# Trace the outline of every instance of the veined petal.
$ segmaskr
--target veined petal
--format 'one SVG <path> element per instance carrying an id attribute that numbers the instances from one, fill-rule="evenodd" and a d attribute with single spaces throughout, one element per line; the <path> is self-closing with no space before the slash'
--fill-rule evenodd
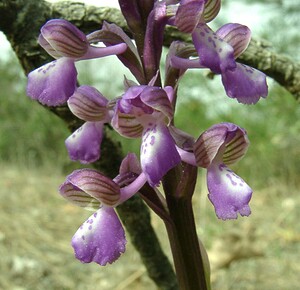
<path id="1" fill-rule="evenodd" d="M 242 158 L 245 154 L 248 148 L 249 142 L 247 135 L 245 130 L 232 123 L 222 123 L 214 125 L 200 135 L 194 145 L 194 152 L 196 160 L 197 165 L 201 167 L 208 168 L 214 161 L 218 161 L 223 162 L 227 164 L 231 164 L 236 162 Z"/>
<path id="2" fill-rule="evenodd" d="M 170 101 L 167 93 L 164 89 L 157 87 L 151 87 L 149 86 L 144 89 L 141 93 L 140 98 L 143 103 L 157 111 L 161 112 L 168 118 L 169 122 L 170 123 L 173 117 L 174 112 L 173 107 Z M 168 87 L 168 91 L 169 89 L 171 87 Z M 170 95 L 170 90 L 169 93 Z"/>
<path id="3" fill-rule="evenodd" d="M 236 58 L 242 54 L 245 51 L 248 46 L 251 39 L 251 32 L 249 28 L 247 26 L 236 23 L 228 23 L 219 28 L 216 32 L 216 34 L 234 48 L 234 57 Z"/>
<path id="4" fill-rule="evenodd" d="M 176 13 L 175 20 L 175 24 L 180 31 L 187 33 L 192 33 L 195 28 L 199 22 L 204 9 L 204 0 L 181 0 L 180 4 Z"/>
<path id="5" fill-rule="evenodd" d="M 79 169 L 81 170 L 76 170 L 67 177 L 67 181 L 77 188 L 83 191 L 87 194 L 98 200 L 103 204 L 107 206 L 114 206 L 118 201 L 120 197 L 120 188 L 114 181 L 95 170 L 91 169 Z"/>
<path id="6" fill-rule="evenodd" d="M 227 133 L 227 127 L 220 124 L 219 126 L 215 125 L 210 128 L 201 134 L 197 140 L 194 145 L 194 152 L 196 160 L 197 165 L 201 167 L 206 168 L 210 166 L 212 162 L 216 157 L 220 149 L 223 145 L 226 139 Z"/>
<path id="7" fill-rule="evenodd" d="M 118 109 L 116 111 L 112 119 L 112 125 L 113 127 L 119 134 L 128 138 L 136 138 L 141 137 L 143 131 L 143 127 L 141 124 L 134 115 L 121 113 Z"/>
<path id="8" fill-rule="evenodd" d="M 43 47 L 46 52 L 54 58 L 57 59 L 61 57 L 61 54 L 54 49 L 50 44 L 43 36 L 41 33 L 38 38 L 38 43 Z"/>
<path id="9" fill-rule="evenodd" d="M 200 58 L 200 64 L 210 69 L 215 73 L 219 74 L 223 71 L 228 69 L 232 69 L 236 67 L 234 56 L 234 52 L 232 47 L 222 39 L 215 34 L 205 23 L 200 23 L 197 27 L 192 34 L 193 41 L 197 52 Z"/>
<path id="10" fill-rule="evenodd" d="M 248 204 L 251 198 L 252 194 L 252 190 L 245 182 L 245 181 L 238 176 L 225 165 L 221 163 L 213 163 L 208 167 L 207 176 L 207 182 L 209 193 L 208 197 L 214 206 L 216 214 L 219 218 L 224 220 L 237 218 L 238 213 L 242 216 L 248 216 L 251 212 L 250 208 Z"/>
<path id="11" fill-rule="evenodd" d="M 126 239 L 124 230 L 118 217 L 113 208 L 102 207 L 89 218 L 76 232 L 72 239 L 72 245 L 74 249 L 76 258 L 85 263 L 95 262 L 103 266 L 108 263 L 112 263 L 119 258 L 121 254 L 125 252 Z"/>
<path id="12" fill-rule="evenodd" d="M 163 176 L 172 168 L 178 164 L 181 160 L 180 156 L 176 149 L 174 141 L 166 125 L 162 123 L 149 123 L 145 129 L 143 133 L 140 157 L 141 155 L 141 164 L 143 172 L 146 174 L 148 181 L 151 186 L 155 186 L 158 185 Z"/>
<path id="13" fill-rule="evenodd" d="M 237 63 L 237 67 L 234 69 L 228 69 L 222 73 L 222 81 L 225 89 L 228 96 L 232 98 L 236 98 L 240 103 L 247 104 L 256 104 L 261 97 L 265 98 L 268 93 L 268 87 L 266 81 L 266 75 L 263 73 L 251 67 L 241 64 Z"/>
<path id="14" fill-rule="evenodd" d="M 47 22 L 41 29 L 41 33 L 43 37 L 50 45 L 54 50 L 62 56 L 74 58 L 78 58 L 82 56 L 87 52 L 89 44 L 88 45 L 87 39 L 84 33 L 82 32 L 75 26 L 69 22 L 63 19 L 52 19 Z M 47 51 L 48 46 L 43 46 L 44 42 L 43 41 L 39 44 Z M 49 52 L 51 55 L 51 49 Z"/>
<path id="15" fill-rule="evenodd" d="M 92 122 L 101 121 L 106 121 L 108 114 L 108 109 L 107 107 L 108 101 L 99 91 L 94 88 L 89 86 L 83 85 L 76 89 L 73 95 L 68 99 L 68 105 L 73 114 L 79 118 L 83 120 Z"/>
<path id="16" fill-rule="evenodd" d="M 204 13 L 204 19 L 206 23 L 210 22 L 211 21 L 216 17 L 220 10 L 221 6 L 221 0 L 207 0 L 205 4 Z"/>
<path id="17" fill-rule="evenodd" d="M 66 139 L 65 143 L 71 160 L 75 161 L 79 161 L 84 164 L 94 162 L 100 158 L 100 146 L 102 141 L 103 135 L 103 122 L 86 122 L 70 136 Z"/>
<path id="18" fill-rule="evenodd" d="M 56 106 L 64 104 L 75 91 L 76 85 L 77 72 L 74 64 L 74 60 L 69 58 L 61 58 L 51 62 L 29 73 L 28 78 L 27 91 L 27 95 L 45 105 L 50 106 Z"/>
<path id="19" fill-rule="evenodd" d="M 67 181 L 60 186 L 59 191 L 62 196 L 70 202 L 74 204 L 75 205 L 82 207 L 87 210 L 93 211 L 98 210 L 101 204 L 100 201 L 91 196 L 69 182 Z"/>
<path id="20" fill-rule="evenodd" d="M 234 129 L 233 125 L 231 129 L 229 129 L 232 133 L 227 135 L 226 141 L 225 150 L 223 154 L 223 162 L 227 165 L 235 163 L 241 159 L 246 153 L 248 149 L 249 143 L 250 143 L 246 132 L 244 129 L 237 126 L 236 125 Z"/>

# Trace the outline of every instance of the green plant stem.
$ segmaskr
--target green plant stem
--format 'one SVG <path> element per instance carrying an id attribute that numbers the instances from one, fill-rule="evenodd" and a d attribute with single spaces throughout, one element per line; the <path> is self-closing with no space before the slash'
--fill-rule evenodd
<path id="1" fill-rule="evenodd" d="M 181 163 L 166 174 L 163 179 L 163 185 L 165 193 L 167 206 L 170 219 L 166 219 L 165 223 L 170 243 L 176 272 L 180 290 L 210 290 L 209 264 L 205 249 L 198 239 L 192 205 L 192 197 L 194 193 L 197 177 L 197 168 L 185 163 Z"/>
<path id="2" fill-rule="evenodd" d="M 211 288 L 207 284 L 205 274 L 204 257 L 202 257 L 196 230 L 192 205 L 190 197 L 182 197 L 178 198 L 174 196 L 167 196 L 167 202 L 172 223 L 165 222 L 169 238 L 174 261 L 176 271 L 179 285 L 179 288 L 183 290 L 208 290 Z"/>

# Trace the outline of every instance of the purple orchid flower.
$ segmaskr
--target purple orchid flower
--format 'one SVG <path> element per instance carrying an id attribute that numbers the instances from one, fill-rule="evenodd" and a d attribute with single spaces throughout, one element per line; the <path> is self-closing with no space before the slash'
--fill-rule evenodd
<path id="1" fill-rule="evenodd" d="M 201 23 L 197 27 L 192 35 L 195 46 L 196 49 L 200 58 L 200 63 L 202 66 L 210 68 L 214 73 L 221 74 L 224 87 L 228 96 L 232 98 L 236 98 L 239 102 L 246 104 L 254 104 L 262 97 L 266 97 L 268 92 L 265 74 L 248 66 L 234 62 L 235 60 L 247 47 L 250 41 L 251 35 L 249 28 L 240 24 L 232 23 L 224 25 L 214 33 L 205 23 Z"/>
<path id="2" fill-rule="evenodd" d="M 181 160 L 176 148 L 174 140 L 171 135 L 168 127 L 173 117 L 173 108 L 170 100 L 173 98 L 173 89 L 170 87 L 163 88 L 143 85 L 143 86 L 131 86 L 117 103 L 116 110 L 112 121 L 112 125 L 117 132 L 122 135 L 129 138 L 135 138 L 142 137 L 140 153 L 141 163 L 142 169 L 146 176 L 150 185 L 154 186 L 158 185 L 160 181 L 166 172 L 178 164 Z"/>
<path id="3" fill-rule="evenodd" d="M 243 179 L 238 176 L 226 166 L 236 162 L 243 157 L 247 150 L 249 143 L 245 130 L 232 123 L 222 123 L 213 126 L 203 133 L 194 144 L 194 152 L 196 160 L 196 164 L 201 167 L 207 168 L 207 182 L 209 193 L 208 197 L 213 204 L 218 218 L 223 219 L 233 219 L 237 218 L 237 213 L 243 216 L 248 216 L 251 212 L 248 204 L 252 195 L 252 189 L 247 185 Z"/>
<path id="4" fill-rule="evenodd" d="M 251 212 L 250 208 L 248 204 L 252 195 L 252 189 L 246 184 L 244 180 L 237 175 L 230 169 L 226 166 L 236 162 L 242 158 L 245 154 L 249 145 L 249 141 L 245 130 L 232 123 L 220 123 L 213 126 L 200 135 L 193 146 L 193 153 L 186 151 L 179 147 L 177 148 L 182 160 L 189 164 L 199 166 L 207 169 L 207 184 L 209 193 L 208 197 L 214 206 L 217 217 L 224 220 L 231 219 L 236 219 L 238 213 L 243 216 L 249 216 Z"/>
<path id="5" fill-rule="evenodd" d="M 68 105 L 73 114 L 86 122 L 71 135 L 67 138 L 65 142 L 70 158 L 74 161 L 78 160 L 84 164 L 94 162 L 100 158 L 100 149 L 103 136 L 103 127 L 105 123 L 109 123 L 111 119 L 110 111 L 107 106 L 109 101 L 98 91 L 92 87 L 84 85 L 77 88 L 72 96 L 68 100 Z"/>
<path id="6" fill-rule="evenodd" d="M 208 68 L 216 74 L 221 74 L 223 84 L 226 92 L 229 97 L 237 99 L 239 103 L 248 104 L 256 104 L 261 97 L 266 97 L 268 93 L 268 89 L 265 74 L 253 68 L 243 64 L 238 63 L 234 60 L 243 53 L 247 47 L 250 41 L 251 33 L 248 27 L 234 23 L 230 23 L 223 26 L 214 33 L 205 22 L 200 22 L 193 31 L 192 36 L 193 40 L 199 59 L 185 59 L 175 55 L 171 57 L 170 64 L 175 67 L 184 70 L 191 68 Z"/>
<path id="7" fill-rule="evenodd" d="M 119 258 L 121 254 L 125 252 L 126 241 L 125 232 L 114 208 L 119 204 L 125 201 L 135 194 L 146 183 L 146 177 L 141 171 L 135 154 L 129 154 L 124 159 L 120 167 L 120 174 L 112 180 L 94 169 L 86 169 L 76 170 L 67 177 L 65 182 L 59 188 L 60 194 L 70 202 L 85 209 L 95 211 L 80 227 L 72 238 L 72 245 L 74 249 L 76 258 L 85 263 L 95 262 L 104 267 L 107 263 L 112 263 Z"/>
<path id="8" fill-rule="evenodd" d="M 57 59 L 29 73 L 28 78 L 27 91 L 27 95 L 45 105 L 50 106 L 56 106 L 64 104 L 74 92 L 76 88 L 77 72 L 75 66 L 75 61 L 95 58 L 122 53 L 127 49 L 127 45 L 123 43 L 107 47 L 96 47 L 89 44 L 85 35 L 76 27 L 68 21 L 61 19 L 54 19 L 47 22 L 41 29 L 41 33 L 38 40 L 40 45 L 52 56 Z"/>

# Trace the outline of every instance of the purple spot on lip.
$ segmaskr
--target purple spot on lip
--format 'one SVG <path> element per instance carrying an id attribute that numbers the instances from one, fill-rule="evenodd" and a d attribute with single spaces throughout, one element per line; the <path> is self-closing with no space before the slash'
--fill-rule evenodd
<path id="1" fill-rule="evenodd" d="M 85 240 L 85 236 L 83 234 L 81 238 L 83 239 L 81 240 Z"/>
<path id="2" fill-rule="evenodd" d="M 228 174 L 226 174 L 226 178 L 227 176 L 230 180 L 232 185 L 235 186 L 238 184 L 234 181 L 233 182 L 232 175 Z"/>
<path id="3" fill-rule="evenodd" d="M 92 226 L 90 225 L 88 228 L 88 230 L 92 230 Z"/>
<path id="4" fill-rule="evenodd" d="M 151 138 L 150 145 L 154 145 L 155 141 L 155 136 L 151 136 Z"/>
<path id="5" fill-rule="evenodd" d="M 96 214 L 95 212 L 93 216 L 96 218 L 97 216 L 97 211 Z"/>

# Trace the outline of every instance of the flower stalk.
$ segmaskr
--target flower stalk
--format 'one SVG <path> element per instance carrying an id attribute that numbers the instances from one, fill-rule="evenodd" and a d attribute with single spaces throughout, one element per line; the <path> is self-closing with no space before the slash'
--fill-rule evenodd
<path id="1" fill-rule="evenodd" d="M 210 290 L 209 269 L 205 252 L 201 251 L 197 234 L 192 204 L 192 196 L 194 192 L 197 178 L 197 167 L 184 164 L 170 171 L 165 177 L 163 182 L 170 219 L 164 221 L 167 231 L 173 257 L 177 277 L 179 286 L 179 289 L 192 290 Z M 174 186 L 176 180 L 178 181 L 177 186 Z M 177 178 L 181 175 L 180 179 Z"/>

